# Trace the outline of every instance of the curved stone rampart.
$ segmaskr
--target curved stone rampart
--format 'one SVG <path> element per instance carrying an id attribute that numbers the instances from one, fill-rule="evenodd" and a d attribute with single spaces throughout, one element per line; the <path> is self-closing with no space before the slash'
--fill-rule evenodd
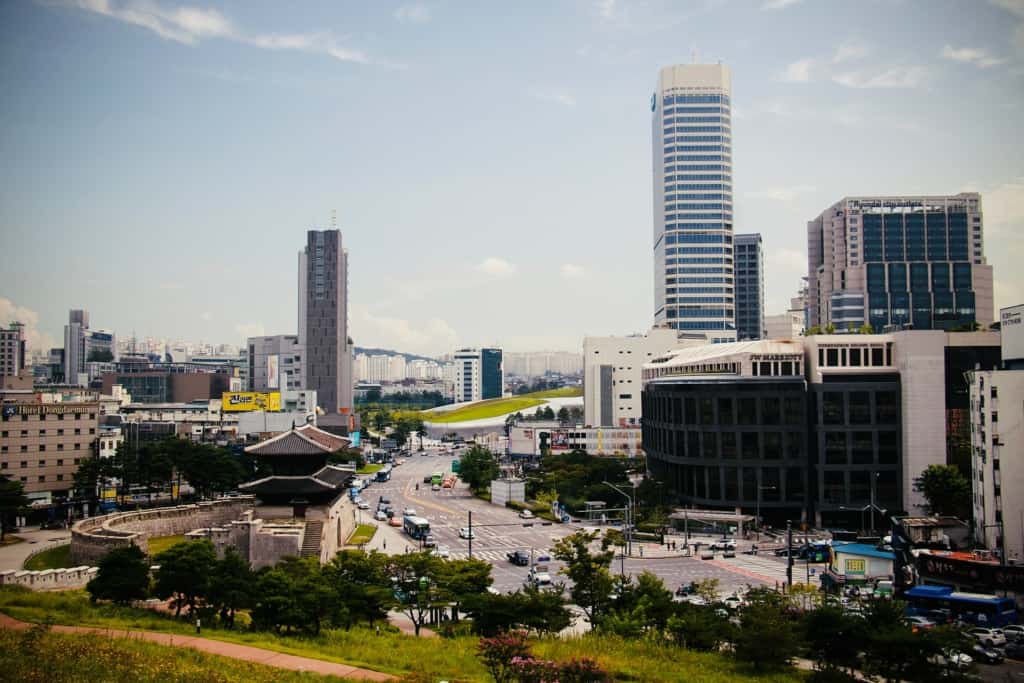
<path id="1" fill-rule="evenodd" d="M 183 534 L 198 528 L 219 526 L 239 518 L 243 512 L 254 507 L 256 498 L 249 496 L 240 496 L 189 505 L 124 512 L 118 512 L 79 521 L 72 526 L 70 558 L 72 563 L 80 565 L 95 565 L 110 549 L 126 546 L 133 543 L 148 553 L 148 538 Z"/>

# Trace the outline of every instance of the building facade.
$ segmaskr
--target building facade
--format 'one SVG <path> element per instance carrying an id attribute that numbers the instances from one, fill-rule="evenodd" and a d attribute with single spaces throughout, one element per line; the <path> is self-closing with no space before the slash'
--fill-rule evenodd
<path id="1" fill-rule="evenodd" d="M 762 238 L 759 233 L 735 235 L 734 244 L 735 310 L 737 339 L 742 340 L 754 340 L 766 338 L 764 268 L 764 258 Z"/>
<path id="2" fill-rule="evenodd" d="M 276 335 L 247 338 L 248 390 L 262 392 L 274 390 L 283 391 L 297 391 L 304 388 L 303 350 L 296 335 Z"/>
<path id="3" fill-rule="evenodd" d="M 654 225 L 653 234 L 655 309 L 654 321 L 682 331 L 705 332 L 712 341 L 732 341 L 736 339 L 733 273 L 732 155 L 731 122 L 731 75 L 728 67 L 721 65 L 678 65 L 662 68 L 652 100 L 653 190 Z"/>
<path id="4" fill-rule="evenodd" d="M 705 344 L 704 334 L 686 334 L 667 327 L 652 328 L 646 335 L 595 337 L 585 337 L 583 342 L 584 422 L 589 427 L 626 427 L 641 425 L 642 409 L 641 397 L 643 364 L 674 349 Z"/>
<path id="5" fill-rule="evenodd" d="M 503 395 L 504 385 L 504 376 L 502 354 L 502 349 L 498 348 L 459 349 L 454 353 L 455 376 L 455 402 L 464 402 L 498 398 Z"/>
<path id="6" fill-rule="evenodd" d="M 304 388 L 316 391 L 322 409 L 329 414 L 352 414 L 353 400 L 353 361 L 354 345 L 348 333 L 348 254 L 342 245 L 342 236 L 340 230 L 310 230 L 307 234 L 307 244 L 304 251 L 299 254 L 299 343 L 306 351 L 303 359 L 305 375 Z"/>
<path id="7" fill-rule="evenodd" d="M 22 323 L 14 322 L 6 329 L 0 328 L 0 378 L 17 376 L 26 364 L 26 344 L 24 332 L 24 327 Z"/>
<path id="8" fill-rule="evenodd" d="M 641 431 L 639 427 L 580 427 L 561 425 L 556 422 L 546 423 L 522 422 L 510 428 L 508 451 L 511 456 L 533 457 L 542 455 L 545 449 L 552 453 L 580 450 L 592 455 L 601 456 L 614 456 L 634 458 L 642 455 L 641 442 Z"/>
<path id="9" fill-rule="evenodd" d="M 857 328 L 867 323 L 877 332 L 893 329 L 957 329 L 977 322 L 985 326 L 993 322 L 992 268 L 986 262 L 984 251 L 981 199 L 977 193 L 962 193 L 950 196 L 854 197 L 842 199 L 808 223 L 809 325 Z"/>

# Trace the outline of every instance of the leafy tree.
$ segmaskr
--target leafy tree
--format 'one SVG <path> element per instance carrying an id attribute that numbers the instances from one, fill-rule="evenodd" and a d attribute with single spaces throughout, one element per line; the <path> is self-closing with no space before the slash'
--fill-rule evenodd
<path id="1" fill-rule="evenodd" d="M 439 568 L 438 581 L 452 598 L 455 604 L 454 615 L 458 615 L 460 603 L 470 596 L 485 593 L 492 584 L 491 564 L 479 559 L 460 559 L 441 563 Z"/>
<path id="2" fill-rule="evenodd" d="M 720 587 L 720 581 L 716 578 L 709 578 L 695 582 L 695 591 L 697 595 L 704 599 L 707 604 L 712 604 L 720 601 L 719 593 Z"/>
<path id="3" fill-rule="evenodd" d="M 237 610 L 250 608 L 254 601 L 254 576 L 247 561 L 234 548 L 228 547 L 223 558 L 216 562 L 210 575 L 208 601 L 219 613 L 221 623 L 233 629 Z"/>
<path id="4" fill-rule="evenodd" d="M 427 432 L 423 418 L 416 417 L 413 421 L 412 428 L 414 434 L 419 438 L 419 450 L 424 451 L 423 440 Z"/>
<path id="5" fill-rule="evenodd" d="M 567 607 L 562 591 L 540 590 L 528 586 L 525 590 L 507 594 L 494 594 L 484 592 L 465 599 L 464 607 L 472 619 L 474 633 L 490 637 L 517 628 L 521 628 L 541 634 L 556 633 L 572 624 L 572 616 Z"/>
<path id="6" fill-rule="evenodd" d="M 135 544 L 124 547 L 114 548 L 99 560 L 97 575 L 87 583 L 86 589 L 92 602 L 99 600 L 109 600 L 122 605 L 127 605 L 136 600 L 141 600 L 147 598 L 149 585 L 149 565 L 143 552 Z"/>
<path id="7" fill-rule="evenodd" d="M 839 606 L 827 605 L 806 613 L 803 623 L 803 638 L 808 655 L 816 664 L 819 669 L 857 668 L 859 654 L 865 644 L 865 636 L 862 619 L 846 614 Z"/>
<path id="8" fill-rule="evenodd" d="M 105 480 L 111 476 L 111 463 L 109 458 L 102 458 L 95 453 L 83 459 L 73 476 L 73 489 L 77 496 L 88 498 L 91 504 L 91 508 L 94 512 L 98 506 L 99 492 Z"/>
<path id="9" fill-rule="evenodd" d="M 550 406 L 545 406 L 543 410 L 543 419 L 548 420 L 555 420 L 555 414 L 553 410 Z"/>
<path id="10" fill-rule="evenodd" d="M 291 574 L 279 567 L 261 569 L 257 574 L 255 602 L 251 614 L 254 627 L 263 630 L 272 630 L 279 633 L 303 628 L 305 623 L 304 616 L 296 599 L 296 586 Z"/>
<path id="11" fill-rule="evenodd" d="M 805 330 L 804 335 L 807 336 L 821 335 L 823 333 L 822 329 L 820 325 L 815 325 Z"/>
<path id="12" fill-rule="evenodd" d="M 459 477 L 474 491 L 480 491 L 487 487 L 492 480 L 497 478 L 500 472 L 495 456 L 487 449 L 478 445 L 473 445 L 460 459 L 460 466 Z"/>
<path id="13" fill-rule="evenodd" d="M 666 621 L 666 632 L 673 641 L 685 648 L 700 651 L 716 651 L 723 642 L 730 639 L 732 625 L 727 620 L 716 614 L 715 610 L 686 603 L 680 603 Z"/>
<path id="14" fill-rule="evenodd" d="M 873 326 L 869 323 L 863 323 L 858 330 L 859 334 L 874 334 L 874 330 Z"/>
<path id="15" fill-rule="evenodd" d="M 215 550 L 211 542 L 207 538 L 175 544 L 156 556 L 154 561 L 159 567 L 154 588 L 155 595 L 163 600 L 174 596 L 175 616 L 179 616 L 183 606 L 188 605 L 191 614 L 195 612 L 200 602 L 209 595 L 210 579 L 217 561 Z"/>
<path id="16" fill-rule="evenodd" d="M 735 634 L 734 649 L 737 659 L 752 664 L 756 670 L 773 669 L 786 667 L 797 653 L 799 644 L 795 630 L 782 609 L 776 606 L 762 603 L 749 605 L 743 610 L 740 627 Z"/>
<path id="17" fill-rule="evenodd" d="M 294 591 L 293 598 L 302 620 L 302 628 L 311 629 L 316 636 L 324 625 L 339 625 L 347 620 L 344 606 L 340 599 L 339 591 L 327 581 L 317 557 L 298 558 L 294 557 L 286 557 L 276 566 L 289 577 Z"/>
<path id="18" fill-rule="evenodd" d="M 594 625 L 607 610 L 613 586 L 613 581 L 609 569 L 614 553 L 610 551 L 591 552 L 590 546 L 598 537 L 598 532 L 580 531 L 556 541 L 552 555 L 566 564 L 560 571 L 571 579 L 573 583 L 570 594 L 574 603 L 583 610 L 589 622 Z"/>
<path id="19" fill-rule="evenodd" d="M 942 654 L 944 649 L 963 647 L 957 637 L 944 628 L 925 630 L 914 633 L 908 626 L 904 617 L 905 602 L 892 600 L 877 600 L 871 602 L 865 613 L 864 630 L 866 637 L 864 662 L 867 672 L 889 681 L 926 681 L 938 677 L 942 673 L 935 660 L 936 655 Z"/>
<path id="20" fill-rule="evenodd" d="M 386 429 L 392 422 L 392 417 L 389 411 L 385 409 L 381 409 L 373 414 L 373 424 L 377 433 L 383 435 Z"/>
<path id="21" fill-rule="evenodd" d="M 926 501 L 927 509 L 930 514 L 947 515 L 969 520 L 972 514 L 971 483 L 955 466 L 933 464 L 923 471 L 921 475 L 914 480 L 914 489 L 923 495 Z"/>
<path id="22" fill-rule="evenodd" d="M 557 418 L 560 422 L 564 424 L 568 422 L 570 417 L 569 411 L 567 407 L 563 406 L 559 410 L 557 414 Z"/>
<path id="23" fill-rule="evenodd" d="M 14 480 L 7 476 L 0 474 L 0 543 L 4 540 L 9 524 L 10 518 L 16 514 L 18 510 L 28 506 L 30 502 L 24 493 L 23 485 L 20 481 Z"/>
<path id="24" fill-rule="evenodd" d="M 395 594 L 400 609 L 412 622 L 417 636 L 433 610 L 450 602 L 451 595 L 439 579 L 443 573 L 443 560 L 426 552 L 420 552 L 393 556 L 389 560 L 389 575 L 393 577 Z"/>
<path id="25" fill-rule="evenodd" d="M 376 551 L 369 553 L 356 550 L 342 550 L 324 569 L 325 578 L 337 593 L 343 607 L 342 618 L 347 631 L 355 621 L 365 620 L 372 626 L 376 621 L 386 619 L 388 609 L 395 602 L 387 570 L 388 557 Z"/>

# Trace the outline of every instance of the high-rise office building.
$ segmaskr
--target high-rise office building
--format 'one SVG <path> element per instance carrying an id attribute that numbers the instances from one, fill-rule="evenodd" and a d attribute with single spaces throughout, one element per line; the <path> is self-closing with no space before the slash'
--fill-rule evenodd
<path id="1" fill-rule="evenodd" d="M 736 234 L 734 244 L 735 299 L 736 331 L 739 340 L 754 340 L 764 338 L 766 334 L 764 307 L 765 303 L 764 270 L 764 258 L 761 234 Z"/>
<path id="2" fill-rule="evenodd" d="M 79 309 L 74 309 L 69 312 L 69 322 L 64 328 L 64 383 L 75 385 L 84 382 L 84 376 L 87 350 L 85 340 L 89 325 L 89 315 L 87 311 Z"/>
<path id="3" fill-rule="evenodd" d="M 14 322 L 6 329 L 0 328 L 0 378 L 7 376 L 12 377 L 17 376 L 26 363 L 26 344 L 24 332 L 24 323 Z"/>
<path id="4" fill-rule="evenodd" d="M 339 230 L 308 230 L 306 249 L 299 254 L 299 343 L 304 349 L 305 389 L 316 391 L 320 407 L 328 414 L 342 413 L 351 414 L 353 403 L 353 343 L 348 333 L 347 303 L 348 287 L 347 273 L 348 255 L 342 244 L 342 236 Z"/>
<path id="5" fill-rule="evenodd" d="M 657 89 L 652 98 L 653 188 L 654 219 L 655 325 L 666 324 L 677 330 L 702 332 L 713 341 L 735 341 L 736 333 L 733 282 L 733 249 L 731 105 L 731 79 L 729 67 L 718 65 L 678 65 L 661 68 Z"/>
<path id="6" fill-rule="evenodd" d="M 808 296 L 809 324 L 847 329 L 869 323 L 876 332 L 888 329 L 953 329 L 977 322 L 987 325 L 993 322 L 993 272 L 984 255 L 981 198 L 976 192 L 948 196 L 848 197 L 838 202 L 808 223 L 809 292 Z"/>
<path id="7" fill-rule="evenodd" d="M 456 351 L 454 355 L 455 376 L 455 402 L 467 402 L 501 397 L 504 389 L 504 378 L 501 348 L 468 348 Z"/>

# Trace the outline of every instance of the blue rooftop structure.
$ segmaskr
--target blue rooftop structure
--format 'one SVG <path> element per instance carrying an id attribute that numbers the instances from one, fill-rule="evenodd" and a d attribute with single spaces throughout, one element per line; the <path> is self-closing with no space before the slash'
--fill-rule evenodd
<path id="1" fill-rule="evenodd" d="M 895 552 L 880 550 L 873 545 L 857 543 L 845 543 L 843 544 L 834 544 L 833 548 L 836 553 L 842 553 L 846 554 L 895 561 Z"/>

